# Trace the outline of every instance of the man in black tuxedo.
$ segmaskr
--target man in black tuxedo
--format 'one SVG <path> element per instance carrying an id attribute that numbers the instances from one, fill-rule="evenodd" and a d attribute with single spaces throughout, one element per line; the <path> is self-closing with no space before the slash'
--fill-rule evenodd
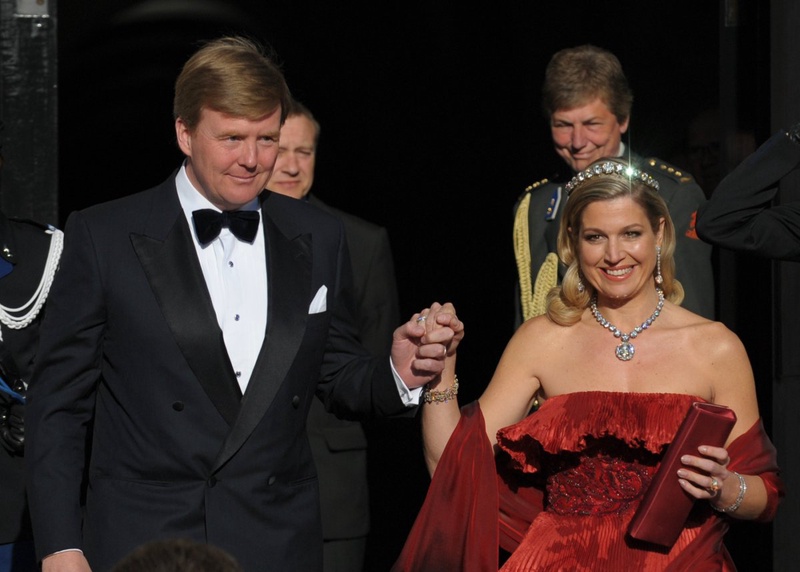
<path id="1" fill-rule="evenodd" d="M 320 133 L 320 125 L 309 109 L 303 104 L 295 100 L 281 130 L 279 155 L 268 188 L 273 191 L 306 201 L 338 217 L 343 222 L 352 265 L 355 286 L 358 332 L 362 344 L 375 356 L 387 355 L 390 349 L 391 333 L 399 320 L 399 299 L 388 233 L 385 228 L 329 206 L 310 192 L 314 180 L 316 152 Z M 367 476 L 367 437 L 361 423 L 339 418 L 325 411 L 320 401 L 315 399 L 311 405 L 308 421 L 308 432 L 319 477 L 323 532 L 324 572 L 358 572 L 363 571 L 367 538 L 370 526 L 369 486 Z"/>
<path id="2" fill-rule="evenodd" d="M 416 316 L 393 332 L 391 359 L 373 359 L 358 342 L 352 314 L 352 274 L 341 221 L 303 202 L 264 190 L 273 169 L 290 96 L 280 69 L 252 41 L 234 37 L 210 41 L 188 60 L 176 81 L 174 107 L 177 142 L 186 157 L 180 168 L 158 187 L 69 215 L 62 265 L 52 290 L 37 363 L 29 394 L 29 490 L 34 536 L 43 571 L 106 571 L 141 543 L 178 536 L 218 546 L 232 554 L 245 570 L 318 571 L 322 566 L 318 482 L 305 429 L 310 400 L 320 397 L 330 411 L 344 417 L 397 414 L 418 403 L 421 387 L 441 372 L 448 348 L 454 350 L 464 331 L 451 306 L 434 304 L 423 312 L 442 327 L 426 333 Z"/>
<path id="3" fill-rule="evenodd" d="M 780 179 L 800 166 L 800 122 L 789 129 L 778 131 L 723 179 L 706 203 L 698 210 L 697 231 L 700 238 L 712 244 L 729 249 L 747 252 L 763 257 L 798 262 L 800 258 L 800 202 L 793 202 L 771 206 L 777 192 Z"/>

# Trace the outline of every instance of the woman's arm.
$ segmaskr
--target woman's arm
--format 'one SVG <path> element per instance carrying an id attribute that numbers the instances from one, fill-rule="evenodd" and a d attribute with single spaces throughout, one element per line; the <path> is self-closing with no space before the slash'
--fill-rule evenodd
<path id="1" fill-rule="evenodd" d="M 539 384 L 533 373 L 532 365 L 538 361 L 537 353 L 543 345 L 534 342 L 546 334 L 541 329 L 553 325 L 543 316 L 527 321 L 520 327 L 508 343 L 491 380 L 479 401 L 485 422 L 487 438 L 492 445 L 496 444 L 496 433 L 501 428 L 516 423 L 526 416 L 531 409 Z M 459 405 L 455 399 L 444 402 L 423 403 L 422 417 L 425 458 L 431 476 L 460 417 Z M 455 355 L 448 357 L 441 380 L 428 385 L 435 392 L 442 392 L 453 386 L 455 379 Z"/>
<path id="2" fill-rule="evenodd" d="M 768 496 L 768 489 L 759 474 L 762 469 L 744 463 L 741 473 L 732 468 L 742 464 L 740 459 L 732 459 L 728 452 L 733 452 L 732 443 L 752 430 L 760 421 L 753 374 L 745 349 L 738 337 L 720 323 L 710 326 L 716 329 L 706 338 L 711 342 L 707 348 L 698 348 L 710 357 L 702 373 L 712 380 L 713 402 L 731 407 L 737 413 L 737 422 L 725 447 L 700 446 L 697 456 L 687 455 L 682 460 L 686 466 L 677 472 L 682 487 L 695 498 L 708 500 L 714 508 L 736 519 L 752 520 L 760 517 L 771 501 Z M 770 494 L 774 494 L 776 488 L 770 487 Z M 768 464 L 762 470 L 769 471 Z"/>

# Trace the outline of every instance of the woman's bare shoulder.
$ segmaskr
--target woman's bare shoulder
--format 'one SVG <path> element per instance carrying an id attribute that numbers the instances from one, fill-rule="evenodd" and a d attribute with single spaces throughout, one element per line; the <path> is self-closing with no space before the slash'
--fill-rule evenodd
<path id="1" fill-rule="evenodd" d="M 709 319 L 682 308 L 676 306 L 676 312 L 674 324 L 681 333 L 691 339 L 693 345 L 700 353 L 714 359 L 728 358 L 734 356 L 746 356 L 744 347 L 739 337 L 722 322 Z"/>
<path id="2" fill-rule="evenodd" d="M 519 326 L 513 337 L 515 338 L 528 339 L 532 337 L 538 338 L 546 334 L 550 336 L 554 335 L 565 334 L 571 327 L 557 324 L 545 315 L 540 315 L 529 319 Z"/>
<path id="3" fill-rule="evenodd" d="M 543 315 L 528 320 L 519 326 L 506 347 L 506 353 L 528 364 L 547 363 L 552 363 L 555 357 L 563 353 L 564 348 L 569 347 L 572 334 L 576 327 L 559 325 L 544 315 Z"/>

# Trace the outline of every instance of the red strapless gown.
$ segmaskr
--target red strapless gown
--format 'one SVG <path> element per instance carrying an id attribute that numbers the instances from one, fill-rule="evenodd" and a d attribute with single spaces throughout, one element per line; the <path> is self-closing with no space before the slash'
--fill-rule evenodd
<path id="1" fill-rule="evenodd" d="M 722 541 L 729 524 L 705 502 L 697 502 L 678 541 L 670 550 L 633 540 L 627 534 L 628 525 L 664 453 L 692 402 L 700 399 L 690 395 L 604 392 L 581 392 L 548 399 L 537 412 L 498 433 L 499 456 L 495 459 L 485 433 L 485 425 L 477 401 L 462 408 L 462 417 L 442 456 L 425 501 L 393 572 L 497 572 L 499 547 L 512 553 L 501 568 L 502 572 L 570 570 L 575 571 L 736 570 Z M 730 445 L 731 470 L 762 476 L 769 492 L 769 504 L 759 520 L 771 520 L 783 493 L 774 450 L 760 421 Z"/>

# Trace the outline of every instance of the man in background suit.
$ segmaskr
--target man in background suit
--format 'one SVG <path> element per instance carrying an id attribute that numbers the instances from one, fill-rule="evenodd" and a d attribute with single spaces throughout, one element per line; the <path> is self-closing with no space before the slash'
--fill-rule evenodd
<path id="1" fill-rule="evenodd" d="M 291 98 L 281 71 L 254 41 L 230 36 L 207 43 L 186 62 L 175 84 L 174 112 L 177 141 L 186 159 L 172 176 L 152 189 L 72 213 L 67 220 L 62 264 L 52 289 L 29 397 L 28 485 L 35 544 L 44 571 L 106 571 L 138 546 L 157 539 L 187 538 L 229 551 L 245 570 L 319 571 L 322 567 L 321 528 L 317 477 L 305 428 L 311 400 L 321 398 L 329 410 L 348 418 L 401 413 L 418 404 L 422 386 L 440 374 L 448 349 L 454 350 L 464 333 L 451 305 L 434 304 L 423 312 L 442 327 L 426 333 L 418 314 L 394 331 L 390 360 L 372 358 L 358 342 L 352 314 L 352 274 L 341 221 L 301 201 L 264 190 L 273 170 L 281 127 Z"/>
<path id="2" fill-rule="evenodd" d="M 273 174 L 268 184 L 270 190 L 306 201 L 338 217 L 343 222 L 352 265 L 355 288 L 358 331 L 361 342 L 374 356 L 388 355 L 390 348 L 391 334 L 399 320 L 399 303 L 392 255 L 387 230 L 382 227 L 327 205 L 310 192 L 314 179 L 316 153 L 320 134 L 320 125 L 308 108 L 295 100 L 281 129 L 279 151 Z M 318 399 L 311 403 L 308 421 L 308 432 L 319 477 L 323 528 L 324 572 L 359 572 L 363 570 L 370 519 L 367 471 L 367 438 L 360 422 L 339 419 L 326 411 Z"/>
<path id="3" fill-rule="evenodd" d="M 549 124 L 555 152 L 564 160 L 564 171 L 529 185 L 519 197 L 514 210 L 514 244 L 518 273 L 516 325 L 543 312 L 546 293 L 559 282 L 565 269 L 556 257 L 556 238 L 567 196 L 563 185 L 592 163 L 605 157 L 622 157 L 659 181 L 659 192 L 667 204 L 676 229 L 676 276 L 684 287 L 685 295 L 682 306 L 707 318 L 714 318 L 714 285 L 710 247 L 698 239 L 694 226 L 695 211 L 705 200 L 703 192 L 689 174 L 656 158 L 643 158 L 632 152 L 621 140 L 629 127 L 633 96 L 619 60 L 607 50 L 591 45 L 584 45 L 557 51 L 547 66 L 542 93 L 542 106 Z"/>
<path id="4" fill-rule="evenodd" d="M 698 212 L 697 231 L 700 238 L 712 244 L 728 249 L 751 253 L 762 257 L 781 260 L 800 262 L 800 203 L 796 202 L 775 205 L 771 204 L 779 188 L 778 184 L 783 177 L 800 166 L 800 122 L 788 129 L 778 131 L 725 177 L 712 194 L 709 200 Z"/>

